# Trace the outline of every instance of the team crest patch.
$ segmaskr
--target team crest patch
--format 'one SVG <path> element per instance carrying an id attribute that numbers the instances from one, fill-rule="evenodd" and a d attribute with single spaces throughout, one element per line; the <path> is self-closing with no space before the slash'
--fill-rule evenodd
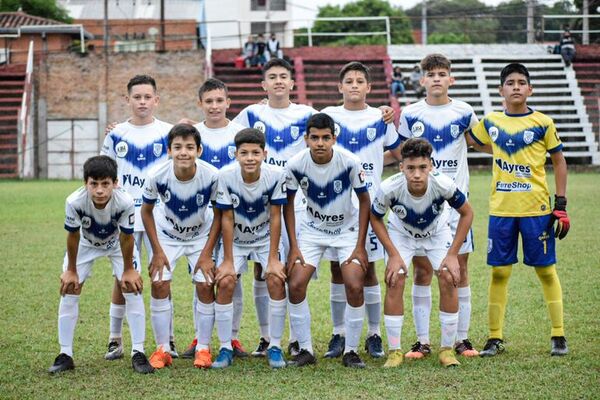
<path id="1" fill-rule="evenodd" d="M 269 196 L 267 195 L 262 195 L 262 197 L 263 205 L 267 205 L 269 201 Z"/>
<path id="2" fill-rule="evenodd" d="M 340 135 L 341 129 L 339 125 L 340 124 L 335 123 L 334 126 L 334 134 L 336 137 Z"/>
<path id="3" fill-rule="evenodd" d="M 290 129 L 290 133 L 291 137 L 295 140 L 299 137 L 300 133 L 300 130 L 298 126 L 291 126 Z"/>
<path id="4" fill-rule="evenodd" d="M 424 133 L 425 128 L 423 123 L 419 121 L 417 121 L 411 128 L 411 132 L 414 137 L 419 137 L 423 135 Z"/>
<path id="5" fill-rule="evenodd" d="M 121 141 L 116 145 L 115 150 L 117 157 L 122 158 L 126 156 L 128 152 L 128 145 L 125 141 Z"/>
<path id="6" fill-rule="evenodd" d="M 457 138 L 458 137 L 460 133 L 460 129 L 459 125 L 453 124 L 451 124 L 450 127 L 450 133 L 453 138 Z"/>
<path id="7" fill-rule="evenodd" d="M 256 121 L 253 126 L 254 129 L 258 129 L 259 130 L 263 133 L 265 133 L 266 129 L 266 128 L 265 124 L 261 121 Z"/>
<path id="8" fill-rule="evenodd" d="M 376 128 L 375 128 L 369 127 L 371 128 L 367 128 L 367 138 L 369 141 L 373 141 L 376 137 Z"/>
<path id="9" fill-rule="evenodd" d="M 488 242 L 487 253 L 490 254 L 492 252 L 493 248 L 493 239 L 488 238 Z"/>
<path id="10" fill-rule="evenodd" d="M 204 203 L 204 195 L 202 194 L 196 194 L 196 203 L 198 207 L 201 207 Z"/>
<path id="11" fill-rule="evenodd" d="M 91 226 L 91 218 L 87 216 L 84 216 L 81 221 L 81 226 L 85 229 L 89 229 Z"/>
<path id="12" fill-rule="evenodd" d="M 497 128 L 494 126 L 493 126 L 489 128 L 488 132 L 491 139 L 494 143 L 497 139 L 499 134 L 498 128 Z"/>
<path id="13" fill-rule="evenodd" d="M 340 193 L 341 193 L 343 188 L 341 180 L 334 180 L 333 185 L 334 192 L 339 194 Z"/>
<path id="14" fill-rule="evenodd" d="M 153 153 L 155 156 L 156 157 L 160 157 L 162 153 L 163 149 L 163 144 L 161 143 L 154 143 L 153 146 Z"/>
<path id="15" fill-rule="evenodd" d="M 171 194 L 169 190 L 166 190 L 163 196 L 163 200 L 165 203 L 169 202 L 171 198 Z"/>
<path id="16" fill-rule="evenodd" d="M 240 202 L 239 198 L 236 194 L 232 193 L 231 192 L 230 198 L 231 196 L 231 201 L 233 208 L 237 208 L 239 206 Z"/>
<path id="17" fill-rule="evenodd" d="M 534 136 L 534 132 L 527 130 L 525 131 L 524 132 L 523 139 L 526 144 L 530 144 L 533 142 Z"/>
<path id="18" fill-rule="evenodd" d="M 396 205 L 392 207 L 392 211 L 401 219 L 403 219 L 406 217 L 407 213 L 406 209 L 404 206 L 400 205 Z"/>
<path id="19" fill-rule="evenodd" d="M 300 186 L 302 188 L 300 189 L 307 190 L 309 186 L 308 177 L 303 177 L 300 182 Z"/>
<path id="20" fill-rule="evenodd" d="M 431 207 L 432 211 L 432 212 L 434 215 L 438 215 L 440 210 L 440 206 L 439 205 L 434 203 Z"/>
<path id="21" fill-rule="evenodd" d="M 230 159 L 234 159 L 235 157 L 235 153 L 236 147 L 234 146 L 228 146 L 228 156 Z"/>

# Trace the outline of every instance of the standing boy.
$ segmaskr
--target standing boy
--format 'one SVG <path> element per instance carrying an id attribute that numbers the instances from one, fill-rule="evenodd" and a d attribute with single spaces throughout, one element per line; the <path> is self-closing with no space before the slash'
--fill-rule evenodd
<path id="1" fill-rule="evenodd" d="M 291 365 L 300 366 L 316 363 L 312 348 L 310 311 L 306 296 L 307 286 L 324 252 L 332 248 L 341 266 L 347 301 L 345 324 L 346 337 L 343 362 L 346 367 L 365 368 L 364 364 L 357 353 L 365 313 L 364 298 L 364 282 L 368 260 L 365 246 L 368 224 L 370 202 L 363 169 L 359 159 L 351 153 L 334 145 L 336 141 L 334 122 L 327 114 L 319 113 L 309 118 L 305 139 L 309 148 L 304 150 L 289 160 L 286 166 L 288 187 L 288 205 L 283 207 L 290 248 L 288 259 L 289 310 L 292 327 L 298 338 L 300 351 L 291 361 Z M 307 201 L 306 214 L 301 223 L 299 238 L 296 237 L 294 205 L 295 194 L 300 187 Z M 358 209 L 352 204 L 352 188 L 357 195 L 359 204 Z"/>
<path id="2" fill-rule="evenodd" d="M 404 282 L 407 269 L 415 254 L 425 254 L 438 276 L 440 295 L 441 346 L 439 356 L 440 363 L 447 367 L 459 364 L 452 350 L 456 337 L 458 321 L 458 312 L 457 285 L 459 278 L 458 252 L 467 235 L 472 223 L 473 213 L 465 195 L 461 192 L 451 178 L 438 172 L 432 172 L 432 145 L 424 139 L 408 139 L 402 146 L 401 154 L 402 158 L 401 172 L 385 180 L 375 196 L 371 210 L 371 225 L 384 246 L 388 256 L 385 279 L 387 286 L 384 311 L 384 317 L 390 353 L 386 362 L 385 367 L 397 367 L 403 362 L 403 354 L 401 350 L 401 333 L 403 322 L 403 296 Z M 454 238 L 447 223 L 447 214 L 443 212 L 445 202 L 460 214 Z M 392 210 L 387 231 L 383 219 L 388 209 Z"/>
<path id="3" fill-rule="evenodd" d="M 523 64 L 514 63 L 506 65 L 501 72 L 499 92 L 505 101 L 506 109 L 502 112 L 491 112 L 472 131 L 473 139 L 482 145 L 491 145 L 494 157 L 488 237 L 488 250 L 487 263 L 492 267 L 492 277 L 489 288 L 488 309 L 489 333 L 488 339 L 480 355 L 486 357 L 497 355 L 504 351 L 503 324 L 507 298 L 508 283 L 512 270 L 512 265 L 517 262 L 518 238 L 520 234 L 523 244 L 524 264 L 533 267 L 541 283 L 551 322 L 551 356 L 567 355 L 568 349 L 564 333 L 562 291 L 556 270 L 555 237 L 563 239 L 569 231 L 570 223 L 566 210 L 567 165 L 562 152 L 562 145 L 552 119 L 528 107 L 527 99 L 532 93 L 529 72 Z M 552 210 L 544 166 L 549 152 L 555 175 L 555 188 L 554 207 Z"/>
<path id="4" fill-rule="evenodd" d="M 133 236 L 134 228 L 134 201 L 124 190 L 117 188 L 117 163 L 107 156 L 96 156 L 87 160 L 84 165 L 84 177 L 85 187 L 80 188 L 67 198 L 65 228 L 68 232 L 67 237 L 67 251 L 64 259 L 60 290 L 61 296 L 58 314 L 58 334 L 61 350 L 48 372 L 53 373 L 74 369 L 73 352 L 73 339 L 79 312 L 79 299 L 84 282 L 90 274 L 94 261 L 106 255 L 111 261 L 114 275 L 125 296 L 127 318 L 131 332 L 133 369 L 140 373 L 150 373 L 154 371 L 144 353 L 145 329 L 145 313 L 142 292 L 142 280 L 139 273 L 139 264 Z"/>

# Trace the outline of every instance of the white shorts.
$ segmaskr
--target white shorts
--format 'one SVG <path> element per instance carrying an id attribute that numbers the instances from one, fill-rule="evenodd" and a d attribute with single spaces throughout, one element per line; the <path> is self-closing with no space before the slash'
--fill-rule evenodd
<path id="1" fill-rule="evenodd" d="M 145 231 L 134 231 L 134 239 L 136 247 L 138 253 L 138 257 L 141 261 L 142 257 L 142 244 L 146 250 L 148 257 L 148 262 L 152 257 L 152 249 L 150 241 Z"/>
<path id="2" fill-rule="evenodd" d="M 459 254 L 466 254 L 474 252 L 474 245 L 473 234 L 472 229 L 469 229 L 466 237 L 459 251 Z M 447 207 L 449 213 L 448 217 L 448 221 L 451 231 L 453 239 L 454 238 L 460 217 L 460 215 L 454 208 Z"/>
<path id="3" fill-rule="evenodd" d="M 287 256 L 289 253 L 289 237 L 287 233 L 286 225 L 282 217 L 282 225 L 281 229 L 282 229 L 281 235 L 282 251 L 282 260 L 287 260 Z M 306 218 L 306 210 L 298 209 L 295 212 L 295 219 L 296 237 L 298 241 L 298 237 L 299 238 L 304 219 Z"/>
<path id="4" fill-rule="evenodd" d="M 233 261 L 235 272 L 237 275 L 247 272 L 248 268 L 248 260 L 252 260 L 259 263 L 263 266 L 262 271 L 262 278 L 265 278 L 269 255 L 269 246 L 267 245 L 242 247 L 234 244 L 233 247 Z M 223 248 L 221 247 L 218 258 L 217 267 L 223 262 L 224 256 Z M 281 260 L 282 249 L 281 244 L 278 252 L 280 260 Z"/>
<path id="5" fill-rule="evenodd" d="M 416 239 L 394 229 L 389 229 L 388 232 L 391 240 L 408 268 L 414 256 L 426 256 L 429 260 L 434 270 L 438 271 L 442 262 L 447 255 L 448 250 L 452 243 L 452 235 L 449 227 L 445 224 L 440 230 L 430 237 L 422 239 Z M 388 258 L 386 253 L 386 265 Z"/>
<path id="6" fill-rule="evenodd" d="M 170 272 L 167 268 L 163 268 L 162 281 L 168 281 L 172 280 L 172 275 L 176 267 L 177 262 L 181 257 L 186 256 L 188 263 L 188 272 L 192 273 L 198 260 L 200 255 L 206 244 L 208 237 L 202 237 L 189 242 L 175 240 L 167 237 L 158 232 L 158 236 L 161 247 L 166 256 L 170 266 Z M 197 282 L 204 282 L 204 277 L 201 271 L 198 271 L 201 277 L 201 280 L 197 280 L 195 276 L 199 274 L 194 275 L 193 280 Z M 158 281 L 158 274 L 151 279 L 155 282 Z"/>
<path id="7" fill-rule="evenodd" d="M 379 260 L 384 259 L 385 254 L 383 246 L 371 228 L 371 226 L 369 223 L 369 228 L 367 233 L 366 244 L 366 249 L 369 262 L 375 262 Z M 325 251 L 323 258 L 330 261 L 335 261 L 336 257 L 332 248 Z"/>
<path id="8" fill-rule="evenodd" d="M 124 271 L 124 263 L 120 246 L 118 245 L 110 249 L 101 249 L 83 244 L 81 240 L 78 249 L 76 264 L 77 273 L 79 278 L 79 283 L 83 283 L 91 275 L 93 263 L 98 259 L 102 257 L 107 256 L 111 262 L 114 276 L 120 281 Z M 133 265 L 135 270 L 139 273 L 141 270 L 141 264 L 138 256 L 138 252 L 134 247 L 134 254 Z M 68 256 L 65 252 L 65 257 L 63 263 L 63 272 L 66 271 L 68 264 Z"/>
<path id="9" fill-rule="evenodd" d="M 333 261 L 337 261 L 341 264 L 348 259 L 356 247 L 356 243 L 358 238 L 358 231 L 346 231 L 337 236 L 327 236 L 323 235 L 318 232 L 307 227 L 303 226 L 300 233 L 298 241 L 299 248 L 306 264 L 313 266 L 317 271 L 321 259 L 326 251 L 329 251 Z"/>

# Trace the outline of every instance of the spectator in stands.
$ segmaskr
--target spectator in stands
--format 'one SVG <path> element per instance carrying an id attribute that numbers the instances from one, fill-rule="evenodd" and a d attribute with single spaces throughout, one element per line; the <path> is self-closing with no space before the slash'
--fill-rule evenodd
<path id="1" fill-rule="evenodd" d="M 572 36 L 568 27 L 567 26 L 561 36 L 559 44 L 560 46 L 560 53 L 566 65 L 566 66 L 570 66 L 575 57 L 576 50 L 575 49 L 575 42 Z"/>
<path id="2" fill-rule="evenodd" d="M 252 35 L 249 35 L 247 41 L 243 47 L 243 54 L 245 62 L 246 67 L 248 67 L 256 65 L 256 57 L 257 47 Z"/>
<path id="3" fill-rule="evenodd" d="M 413 69 L 410 75 L 409 80 L 411 89 L 415 91 L 415 94 L 418 100 L 423 96 L 425 92 L 425 88 L 421 84 L 422 72 L 419 64 L 416 64 Z"/>
<path id="4" fill-rule="evenodd" d="M 267 48 L 271 58 L 278 58 L 282 59 L 283 57 L 283 53 L 280 47 L 280 44 L 276 37 L 275 33 L 271 33 L 271 35 L 267 43 Z"/>
<path id="5" fill-rule="evenodd" d="M 260 67 L 261 67 L 270 59 L 270 55 L 267 51 L 267 47 L 264 39 L 264 35 L 263 34 L 259 34 L 256 43 L 256 65 Z"/>
<path id="6" fill-rule="evenodd" d="M 397 66 L 395 67 L 394 67 L 392 80 L 391 89 L 392 96 L 397 97 L 404 96 L 405 91 L 405 87 L 403 83 L 403 79 L 402 74 L 401 67 Z"/>

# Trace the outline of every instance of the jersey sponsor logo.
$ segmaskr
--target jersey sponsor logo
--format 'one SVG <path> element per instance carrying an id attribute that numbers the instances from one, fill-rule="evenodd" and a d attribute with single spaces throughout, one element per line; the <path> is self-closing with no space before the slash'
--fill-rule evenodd
<path id="1" fill-rule="evenodd" d="M 443 142 L 443 137 L 442 139 L 441 135 L 437 134 L 435 138 L 434 137 L 433 142 L 437 143 L 438 142 Z"/>
<path id="2" fill-rule="evenodd" d="M 423 135 L 425 131 L 425 128 L 423 123 L 419 121 L 416 121 L 411 128 L 411 132 L 414 137 L 419 137 Z"/>
<path id="3" fill-rule="evenodd" d="M 341 129 L 339 124 L 337 123 L 335 123 L 334 126 L 334 134 L 337 138 L 340 135 Z"/>
<path id="4" fill-rule="evenodd" d="M 489 128 L 488 133 L 492 141 L 495 142 L 497 139 L 499 135 L 499 129 L 494 126 L 493 126 Z"/>
<path id="5" fill-rule="evenodd" d="M 264 161 L 268 164 L 283 167 L 285 167 L 287 160 L 281 160 L 271 157 L 269 157 Z"/>
<path id="6" fill-rule="evenodd" d="M 280 135 L 276 135 L 276 136 L 273 140 L 273 142 L 278 143 L 283 143 L 284 141 L 281 137 Z"/>
<path id="7" fill-rule="evenodd" d="M 136 186 L 143 187 L 145 182 L 145 178 L 141 178 L 137 176 L 129 174 L 124 174 L 121 182 L 123 186 L 127 185 L 132 186 Z"/>
<path id="8" fill-rule="evenodd" d="M 344 214 L 331 215 L 322 213 L 317 210 L 315 210 L 311 207 L 307 205 L 307 210 L 311 215 L 314 218 L 322 222 L 342 222 L 344 219 Z"/>
<path id="9" fill-rule="evenodd" d="M 367 171 L 371 171 L 374 170 L 374 163 L 362 163 L 362 166 L 363 170 Z"/>
<path id="10" fill-rule="evenodd" d="M 170 223 L 172 224 L 173 230 L 175 230 L 178 234 L 182 234 L 185 235 L 191 233 L 195 233 L 199 231 L 203 226 L 203 224 L 188 226 L 179 225 L 177 221 L 170 217 L 165 215 L 165 219 Z M 163 230 L 164 233 L 168 233 L 166 232 Z M 178 238 L 174 237 L 176 238 L 174 239 L 180 239 Z M 171 235 L 168 236 L 172 237 Z"/>
<path id="11" fill-rule="evenodd" d="M 163 149 L 163 144 L 161 143 L 154 143 L 153 146 L 153 153 L 155 156 L 156 157 L 160 157 L 162 153 Z"/>
<path id="12" fill-rule="evenodd" d="M 357 137 L 352 136 L 350 140 L 347 142 L 351 145 L 358 145 L 359 143 L 359 141 L 355 138 Z"/>
<path id="13" fill-rule="evenodd" d="M 300 130 L 298 126 L 291 126 L 290 129 L 290 133 L 291 137 L 295 140 L 299 137 L 300 133 Z"/>
<path id="14" fill-rule="evenodd" d="M 453 138 L 457 138 L 459 136 L 460 132 L 460 126 L 456 124 L 451 124 L 450 127 L 450 133 Z"/>
<path id="15" fill-rule="evenodd" d="M 496 191 L 503 192 L 530 192 L 532 188 L 532 183 L 516 182 L 505 182 L 497 181 L 496 184 Z"/>
<path id="16" fill-rule="evenodd" d="M 441 160 L 433 158 L 432 157 L 432 162 L 435 169 L 453 168 L 457 168 L 458 166 L 458 160 Z"/>
<path id="17" fill-rule="evenodd" d="M 526 144 L 530 144 L 533 142 L 534 136 L 534 132 L 527 130 L 525 131 L 524 132 L 523 139 Z"/>
<path id="18" fill-rule="evenodd" d="M 85 229 L 89 229 L 91 226 L 91 218 L 87 216 L 84 216 L 81 221 L 81 226 Z"/>
<path id="19" fill-rule="evenodd" d="M 204 203 L 204 195 L 202 194 L 196 194 L 196 203 L 198 207 L 201 207 Z"/>
<path id="20" fill-rule="evenodd" d="M 227 151 L 228 156 L 232 161 L 235 157 L 236 146 L 228 146 Z"/>
<path id="21" fill-rule="evenodd" d="M 336 194 L 337 193 L 341 193 L 343 189 L 342 185 L 342 181 L 340 180 L 334 180 L 333 183 L 333 188 Z"/>
<path id="22" fill-rule="evenodd" d="M 240 199 L 239 198 L 235 193 L 231 193 L 230 195 L 231 201 L 233 208 L 237 208 L 238 207 L 240 203 Z"/>
<path id="23" fill-rule="evenodd" d="M 514 174 L 516 177 L 527 178 L 531 178 L 531 167 L 527 165 L 516 164 L 512 164 L 504 160 L 496 159 L 496 164 L 501 170 L 506 172 L 510 174 Z"/>
<path id="24" fill-rule="evenodd" d="M 401 205 L 396 205 L 392 207 L 392 211 L 401 219 L 404 219 L 407 215 L 407 211 L 405 207 Z"/>
<path id="25" fill-rule="evenodd" d="M 514 147 L 515 145 L 515 144 L 512 139 L 513 138 L 509 138 L 507 142 L 506 140 L 506 146 L 509 147 Z"/>
<path id="26" fill-rule="evenodd" d="M 126 156 L 128 152 L 128 146 L 127 142 L 123 141 L 121 141 L 116 145 L 115 150 L 117 157 L 122 158 Z"/>
<path id="27" fill-rule="evenodd" d="M 373 141 L 376 137 L 376 128 L 370 127 L 371 128 L 367 128 L 367 138 L 369 141 Z"/>
<path id="28" fill-rule="evenodd" d="M 249 234 L 253 235 L 257 233 L 262 229 L 269 223 L 268 219 L 267 221 L 264 221 L 257 225 L 253 226 L 249 226 L 234 222 L 235 228 L 240 232 L 244 234 Z M 240 241 L 236 241 L 237 244 Z"/>
<path id="29" fill-rule="evenodd" d="M 327 196 L 322 190 L 317 196 L 317 198 L 322 199 L 328 198 L 327 197 Z"/>
<path id="30" fill-rule="evenodd" d="M 265 124 L 261 121 L 256 121 L 253 126 L 254 129 L 258 129 L 259 130 L 264 134 L 266 130 L 266 128 Z"/>
<path id="31" fill-rule="evenodd" d="M 431 231 L 425 232 L 414 232 L 406 227 L 405 225 L 404 227 L 405 231 L 407 231 L 413 238 L 418 239 L 423 239 L 432 236 L 432 232 Z"/>

